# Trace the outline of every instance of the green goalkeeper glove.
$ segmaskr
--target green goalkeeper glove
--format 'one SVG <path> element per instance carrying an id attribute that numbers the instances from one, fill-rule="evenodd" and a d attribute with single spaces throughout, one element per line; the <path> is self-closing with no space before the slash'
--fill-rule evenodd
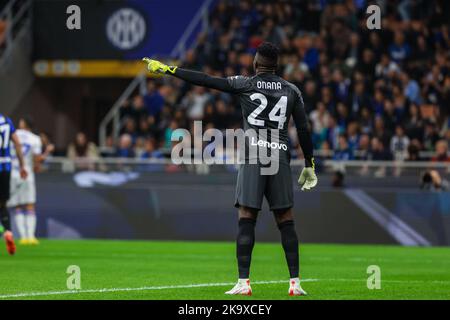
<path id="1" fill-rule="evenodd" d="M 169 66 L 164 64 L 159 61 L 150 59 L 150 58 L 145 57 L 144 59 L 143 57 L 143 61 L 147 63 L 147 68 L 150 73 L 159 74 L 168 74 L 166 73 L 174 74 L 177 68 L 176 66 Z"/>
<path id="2" fill-rule="evenodd" d="M 303 168 L 303 169 L 298 180 L 298 183 L 302 186 L 301 189 L 302 191 L 307 190 L 309 190 L 313 188 L 317 185 L 318 181 L 316 174 L 315 175 L 314 161 L 312 161 L 312 167 L 307 167 Z"/>

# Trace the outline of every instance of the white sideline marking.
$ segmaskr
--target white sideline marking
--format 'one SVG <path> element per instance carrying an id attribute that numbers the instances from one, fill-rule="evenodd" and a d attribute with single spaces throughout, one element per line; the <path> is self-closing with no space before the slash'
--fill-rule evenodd
<path id="1" fill-rule="evenodd" d="M 383 280 L 382 278 L 381 282 L 392 283 L 403 283 L 426 284 L 450 284 L 450 280 L 406 280 L 408 279 L 402 280 L 393 280 L 387 279 L 389 280 Z M 328 282 L 332 281 L 347 282 L 365 282 L 368 280 L 366 279 L 351 279 L 341 278 L 339 279 L 317 279 L 314 281 L 321 281 Z"/>
<path id="2" fill-rule="evenodd" d="M 33 297 L 41 296 L 64 295 L 69 294 L 92 293 L 103 293 L 118 292 L 141 291 L 155 290 L 176 289 L 183 289 L 205 287 L 210 287 L 231 286 L 236 284 L 234 283 L 205 283 L 201 284 L 176 285 L 162 286 L 148 286 L 132 288 L 110 288 L 96 289 L 74 290 L 57 291 L 37 292 L 10 294 L 0 295 L 0 299 L 18 298 Z M 274 280 L 272 281 L 255 281 L 251 284 L 269 284 L 288 283 L 288 280 Z M 318 281 L 318 279 L 302 279 L 301 282 L 309 282 Z"/>
<path id="3" fill-rule="evenodd" d="M 44 296 L 48 296 L 85 293 L 103 293 L 120 292 L 143 291 L 157 290 L 174 289 L 183 289 L 207 287 L 231 286 L 236 283 L 209 283 L 197 284 L 179 285 L 157 286 L 149 286 L 130 288 L 110 288 L 96 289 L 74 290 L 57 291 L 37 292 L 32 292 L 0 295 L 0 299 L 20 298 Z M 431 284 L 429 283 L 438 284 L 450 284 L 450 280 L 382 280 L 382 282 L 393 283 L 411 283 L 420 284 L 424 283 Z M 348 282 L 364 282 L 368 279 L 355 279 L 337 278 L 335 279 L 331 278 L 329 279 L 301 279 L 300 282 L 313 282 L 322 281 L 327 282 L 331 281 Z M 251 284 L 270 284 L 287 283 L 287 280 L 274 280 L 270 281 L 255 281 Z"/>

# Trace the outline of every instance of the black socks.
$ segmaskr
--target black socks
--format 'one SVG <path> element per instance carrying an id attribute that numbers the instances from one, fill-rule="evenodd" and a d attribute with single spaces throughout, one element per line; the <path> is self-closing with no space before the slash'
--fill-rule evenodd
<path id="1" fill-rule="evenodd" d="M 237 240 L 237 249 L 236 251 L 238 263 L 239 277 L 241 279 L 245 279 L 249 278 L 249 274 L 251 261 L 251 256 L 255 241 L 255 230 L 256 220 L 249 218 L 241 218 L 239 221 L 239 230 Z M 290 278 L 299 278 L 299 255 L 297 234 L 294 225 L 294 221 L 290 220 L 277 224 L 281 234 L 281 240 L 283 248 L 285 252 L 286 261 L 289 269 Z"/>
<path id="2" fill-rule="evenodd" d="M 283 222 L 278 225 L 281 235 L 281 240 L 283 248 L 285 252 L 286 262 L 287 262 L 290 275 L 290 278 L 295 278 L 299 277 L 299 261 L 298 240 L 296 232 L 294 225 L 294 221 L 289 220 Z"/>
<path id="3" fill-rule="evenodd" d="M 241 279 L 245 279 L 249 278 L 249 274 L 251 259 L 252 251 L 254 246 L 255 238 L 255 228 L 256 220 L 249 218 L 240 218 L 239 221 L 239 230 L 237 238 L 237 249 L 236 251 L 238 263 L 239 277 Z"/>

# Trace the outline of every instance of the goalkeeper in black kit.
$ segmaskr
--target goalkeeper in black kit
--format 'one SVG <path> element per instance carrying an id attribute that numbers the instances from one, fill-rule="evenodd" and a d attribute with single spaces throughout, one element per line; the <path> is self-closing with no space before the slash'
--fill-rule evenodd
<path id="1" fill-rule="evenodd" d="M 174 76 L 195 85 L 207 87 L 236 95 L 239 99 L 243 117 L 244 131 L 251 130 L 257 132 L 257 136 L 245 141 L 246 147 L 268 148 L 266 154 L 276 154 L 276 157 L 271 156 L 270 161 L 277 161 L 277 171 L 270 174 L 262 174 L 265 165 L 260 161 L 252 162 L 251 156 L 245 156 L 245 162 L 240 165 L 236 188 L 235 204 L 239 213 L 239 229 L 237 239 L 237 257 L 239 277 L 237 284 L 225 294 L 244 295 L 252 295 L 249 277 L 251 258 L 255 240 L 255 228 L 257 217 L 262 205 L 263 197 L 266 197 L 281 234 L 281 239 L 290 275 L 288 294 L 292 296 L 307 295 L 300 285 L 299 274 L 299 257 L 297 233 L 294 226 L 293 201 L 293 186 L 290 165 L 290 153 L 288 139 L 288 123 L 291 115 L 297 128 L 298 137 L 305 159 L 305 166 L 301 173 L 298 181 L 302 190 L 308 190 L 316 186 L 317 178 L 314 170 L 313 145 L 301 93 L 297 87 L 276 75 L 279 59 L 278 48 L 271 43 L 265 42 L 258 47 L 253 63 L 256 74 L 251 77 L 237 76 L 226 78 L 213 77 L 203 73 L 166 65 L 158 61 L 147 58 L 142 59 L 148 64 L 148 72 Z"/>

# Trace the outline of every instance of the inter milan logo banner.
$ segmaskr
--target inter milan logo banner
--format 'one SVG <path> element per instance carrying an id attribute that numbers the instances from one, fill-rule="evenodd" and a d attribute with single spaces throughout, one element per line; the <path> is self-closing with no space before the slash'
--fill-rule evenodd
<path id="1" fill-rule="evenodd" d="M 80 69 L 88 65 L 91 70 L 98 68 L 98 76 L 102 74 L 102 65 L 111 68 L 116 64 L 133 63 L 145 56 L 151 56 L 157 54 L 161 56 L 169 56 L 202 6 L 203 0 L 178 1 L 174 0 L 156 1 L 134 0 L 101 1 L 75 0 L 68 1 L 64 0 L 57 1 L 39 0 L 34 3 L 34 17 L 33 26 L 35 71 L 37 75 L 46 76 L 68 76 L 73 75 L 83 76 Z M 114 74 L 105 74 L 104 76 L 114 76 Z M 132 67 L 128 66 L 130 71 L 134 71 Z M 193 31 L 199 31 L 199 27 Z"/>

